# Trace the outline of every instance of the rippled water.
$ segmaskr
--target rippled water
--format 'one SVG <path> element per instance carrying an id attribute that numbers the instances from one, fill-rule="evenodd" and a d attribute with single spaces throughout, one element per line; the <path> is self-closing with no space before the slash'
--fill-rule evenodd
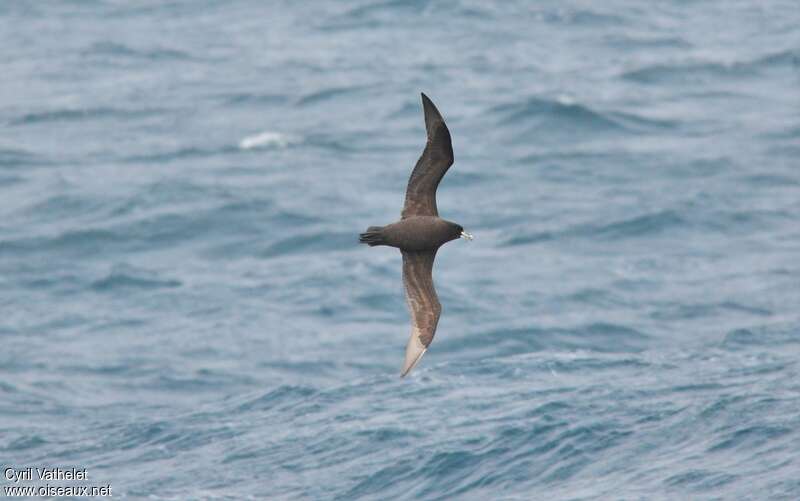
<path id="1" fill-rule="evenodd" d="M 799 499 L 800 482 L 800 12 L 795 2 L 512 2 L 444 1 L 317 3 L 202 0 L 166 2 L 76 1 L 4 2 L 0 7 L 0 340 L 0 465 L 85 467 L 93 484 L 111 484 L 115 497 L 167 499 Z M 357 245 L 357 232 L 398 218 L 407 177 L 425 141 L 418 92 L 430 94 L 449 122 L 457 160 L 439 188 L 439 211 L 476 235 L 474 243 L 452 242 L 439 252 L 434 276 L 444 311 L 433 346 L 409 379 L 398 378 L 409 327 L 401 286 L 399 252 Z"/>

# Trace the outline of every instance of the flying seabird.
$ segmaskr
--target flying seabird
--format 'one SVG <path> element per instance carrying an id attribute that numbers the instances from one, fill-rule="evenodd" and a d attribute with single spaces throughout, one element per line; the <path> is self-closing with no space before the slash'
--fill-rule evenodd
<path id="1" fill-rule="evenodd" d="M 439 217 L 436 202 L 436 191 L 440 181 L 454 161 L 450 133 L 438 109 L 426 95 L 421 93 L 427 137 L 427 143 L 411 174 L 406 191 L 405 203 L 400 220 L 385 226 L 370 226 L 365 232 L 360 234 L 360 242 L 373 246 L 384 245 L 399 248 L 403 258 L 403 280 L 412 322 L 411 335 L 407 345 L 401 377 L 409 373 L 418 363 L 432 342 L 441 312 L 441 307 L 432 281 L 432 268 L 438 248 L 447 242 L 458 238 L 473 239 L 472 235 L 464 231 L 462 226 Z"/>

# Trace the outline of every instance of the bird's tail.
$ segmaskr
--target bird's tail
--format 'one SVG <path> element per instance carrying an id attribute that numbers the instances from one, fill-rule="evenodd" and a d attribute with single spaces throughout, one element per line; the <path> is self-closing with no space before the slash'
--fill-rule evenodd
<path id="1" fill-rule="evenodd" d="M 383 245 L 387 245 L 385 238 L 382 231 L 384 227 L 378 226 L 370 226 L 365 232 L 360 234 L 359 239 L 360 243 L 365 243 L 371 246 Z"/>

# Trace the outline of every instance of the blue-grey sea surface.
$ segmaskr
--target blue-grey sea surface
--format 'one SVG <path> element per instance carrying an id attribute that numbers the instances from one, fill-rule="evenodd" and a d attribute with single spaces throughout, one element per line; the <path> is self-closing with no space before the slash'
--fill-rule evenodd
<path id="1" fill-rule="evenodd" d="M 800 500 L 800 6 L 794 1 L 529 2 L 353 0 L 342 2 L 43 0 L 0 4 L 0 467 L 86 467 L 89 485 L 110 484 L 115 499 L 146 499 L 789 500 Z M 433 275 L 444 312 L 434 342 L 419 367 L 406 379 L 398 378 L 409 327 L 397 250 L 357 245 L 359 231 L 398 219 L 409 174 L 425 142 L 419 92 L 424 91 L 440 107 L 452 133 L 456 162 L 439 187 L 439 211 L 475 234 L 474 242 L 454 241 L 440 250 Z"/>

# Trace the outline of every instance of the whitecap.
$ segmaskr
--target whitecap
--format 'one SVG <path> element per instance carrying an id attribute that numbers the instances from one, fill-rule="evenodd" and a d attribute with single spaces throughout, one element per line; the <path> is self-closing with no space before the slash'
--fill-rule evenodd
<path id="1" fill-rule="evenodd" d="M 284 148 L 298 141 L 292 136 L 278 132 L 272 131 L 264 131 L 257 134 L 244 137 L 239 143 L 239 148 L 245 150 L 266 147 Z"/>
<path id="2" fill-rule="evenodd" d="M 567 106 L 571 106 L 575 104 L 576 104 L 576 102 L 575 98 L 570 95 L 564 94 L 559 94 L 556 99 L 558 103 Z"/>

